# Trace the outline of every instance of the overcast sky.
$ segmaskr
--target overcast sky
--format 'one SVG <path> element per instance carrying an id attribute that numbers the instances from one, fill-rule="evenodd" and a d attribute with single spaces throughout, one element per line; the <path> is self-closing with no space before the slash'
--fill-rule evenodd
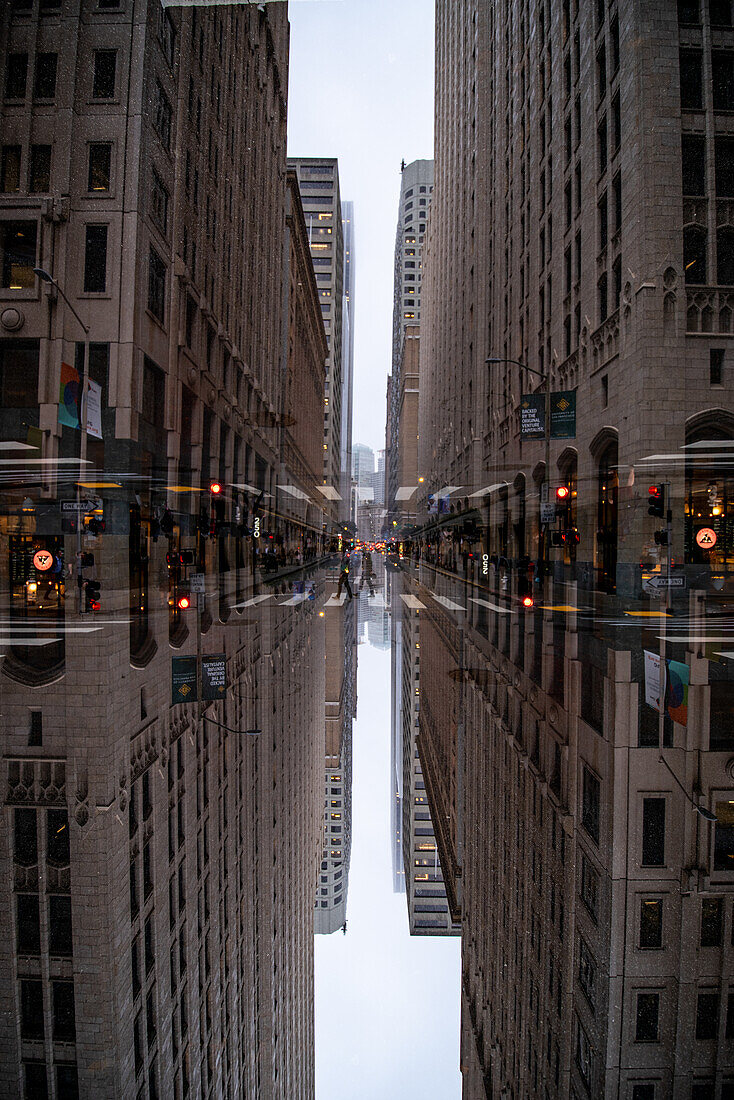
<path id="1" fill-rule="evenodd" d="M 384 447 L 386 379 L 390 370 L 394 248 L 400 185 L 400 163 L 433 156 L 433 0 L 290 0 L 289 9 L 291 28 L 290 85 L 288 108 L 288 151 L 290 156 L 336 156 L 339 160 L 341 198 L 355 202 L 356 312 L 355 337 L 355 386 L 353 439 L 377 450 Z"/>
<path id="2" fill-rule="evenodd" d="M 376 1100 L 383 1097 L 404 1100 L 457 1100 L 460 1095 L 459 1050 L 459 939 L 409 937 L 405 895 L 393 895 L 390 841 L 390 654 L 362 644 L 359 648 L 359 706 L 353 745 L 353 839 L 346 935 L 316 936 L 316 1034 L 317 1100 Z M 354 439 L 377 450 L 384 447 L 386 382 L 391 356 L 393 258 L 400 183 L 400 163 L 433 156 L 433 0 L 292 0 L 289 106 L 289 156 L 337 156 L 342 199 L 355 202 L 356 285 Z"/>

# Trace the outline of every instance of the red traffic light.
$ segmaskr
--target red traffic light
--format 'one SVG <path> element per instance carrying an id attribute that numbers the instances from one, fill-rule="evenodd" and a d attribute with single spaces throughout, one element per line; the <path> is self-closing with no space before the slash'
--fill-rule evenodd
<path id="1" fill-rule="evenodd" d="M 648 492 L 651 497 L 658 499 L 662 498 L 662 486 L 656 485 L 649 485 Z"/>
<path id="2" fill-rule="evenodd" d="M 218 482 L 212 482 L 210 485 L 210 493 L 215 496 L 220 494 L 222 491 L 222 485 Z"/>
<path id="3" fill-rule="evenodd" d="M 190 606 L 190 597 L 187 595 L 182 595 L 178 600 L 178 605 L 179 609 L 184 610 L 188 609 Z"/>
<path id="4" fill-rule="evenodd" d="M 534 602 L 531 596 L 527 595 L 522 599 L 522 603 L 524 607 L 528 608 L 532 607 Z"/>
<path id="5" fill-rule="evenodd" d="M 556 488 L 556 496 L 557 500 L 561 501 L 565 501 L 570 495 L 570 491 L 568 487 L 563 485 Z"/>

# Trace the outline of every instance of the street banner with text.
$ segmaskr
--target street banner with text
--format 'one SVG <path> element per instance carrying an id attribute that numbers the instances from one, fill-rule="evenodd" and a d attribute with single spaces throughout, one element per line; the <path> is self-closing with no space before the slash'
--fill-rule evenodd
<path id="1" fill-rule="evenodd" d="M 528 394 L 523 396 L 520 408 L 521 416 L 521 437 L 525 440 L 545 438 L 545 394 Z"/>
<path id="2" fill-rule="evenodd" d="M 550 411 L 550 418 L 551 438 L 560 439 L 572 439 L 576 437 L 576 390 L 553 392 L 551 396 Z"/>

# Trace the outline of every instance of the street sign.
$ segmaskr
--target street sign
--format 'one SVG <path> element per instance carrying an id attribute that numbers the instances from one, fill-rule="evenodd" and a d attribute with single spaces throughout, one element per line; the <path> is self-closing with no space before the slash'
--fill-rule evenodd
<path id="1" fill-rule="evenodd" d="M 647 577 L 643 577 L 643 587 L 645 591 L 653 593 L 666 589 L 685 589 L 687 584 L 685 575 L 677 575 L 667 576 L 655 574 Z"/>
<path id="2" fill-rule="evenodd" d="M 551 503 L 540 503 L 540 512 L 541 524 L 549 524 L 554 522 L 556 518 L 556 507 L 555 502 Z"/>
<path id="3" fill-rule="evenodd" d="M 96 502 L 87 500 L 83 501 L 64 501 L 60 502 L 60 508 L 61 512 L 88 512 L 98 507 Z"/>
<path id="4" fill-rule="evenodd" d="M 522 396 L 520 408 L 521 426 L 521 436 L 523 440 L 536 439 L 543 439 L 545 435 L 545 394 L 527 394 Z"/>
<path id="5" fill-rule="evenodd" d="M 717 537 L 716 533 L 713 529 L 706 527 L 698 530 L 696 534 L 696 541 L 699 547 L 703 549 L 710 550 L 714 547 L 717 541 Z"/>
<path id="6" fill-rule="evenodd" d="M 189 580 L 190 593 L 194 594 L 205 594 L 205 574 L 201 573 L 197 573 L 190 575 Z"/>
<path id="7" fill-rule="evenodd" d="M 46 550 L 38 550 L 33 557 L 33 565 L 37 571 L 43 572 L 47 571 L 52 567 L 54 560 L 53 554 Z"/>
<path id="8" fill-rule="evenodd" d="M 172 657 L 172 704 L 197 701 L 197 690 L 196 657 Z"/>
<path id="9" fill-rule="evenodd" d="M 205 701 L 215 701 L 224 697 L 227 689 L 226 666 L 226 653 L 202 656 L 202 696 Z"/>

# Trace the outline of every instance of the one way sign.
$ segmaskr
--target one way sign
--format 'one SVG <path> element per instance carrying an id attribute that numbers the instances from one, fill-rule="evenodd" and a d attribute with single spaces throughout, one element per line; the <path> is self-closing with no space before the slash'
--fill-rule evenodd
<path id="1" fill-rule="evenodd" d="M 685 575 L 677 575 L 667 576 L 655 574 L 643 578 L 643 589 L 649 593 L 656 594 L 666 589 L 686 589 L 686 579 Z"/>

